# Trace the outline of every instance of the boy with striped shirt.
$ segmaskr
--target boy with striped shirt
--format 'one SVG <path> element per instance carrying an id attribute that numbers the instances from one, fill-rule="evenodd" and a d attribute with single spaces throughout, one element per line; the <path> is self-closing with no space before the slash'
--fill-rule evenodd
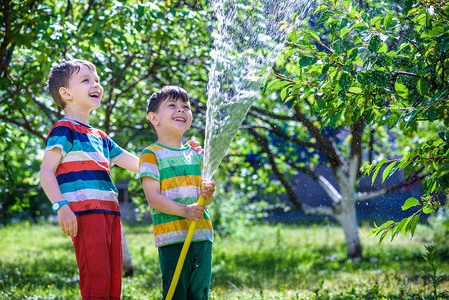
<path id="1" fill-rule="evenodd" d="M 184 89 L 174 86 L 166 86 L 151 96 L 147 108 L 147 117 L 158 137 L 157 142 L 146 148 L 141 155 L 139 165 L 141 182 L 151 211 L 153 222 L 155 245 L 158 249 L 163 282 L 163 296 L 166 297 L 182 247 L 188 232 L 190 219 L 198 222 L 174 295 L 173 299 L 208 299 L 211 277 L 213 230 L 207 206 L 212 202 L 215 182 L 203 182 L 205 188 L 201 189 L 202 179 L 203 156 L 200 151 L 196 151 L 182 144 L 184 133 L 190 128 L 192 121 L 192 116 L 189 97 Z M 201 206 L 196 203 L 200 195 L 204 197 L 206 201 L 205 206 Z"/>
<path id="2" fill-rule="evenodd" d="M 53 99 L 64 111 L 65 117 L 57 122 L 50 131 L 46 140 L 46 149 L 41 166 L 40 177 L 41 184 L 46 194 L 52 203 L 52 208 L 58 216 L 58 221 L 64 233 L 72 238 L 80 275 L 80 291 L 83 299 L 121 299 L 122 266 L 122 234 L 118 196 L 118 191 L 111 178 L 110 169 L 114 164 L 138 173 L 138 158 L 121 148 L 102 131 L 89 125 L 89 113 L 99 107 L 103 94 L 103 88 L 100 83 L 95 67 L 92 63 L 82 60 L 71 60 L 53 68 L 49 76 L 48 86 Z"/>
<path id="3" fill-rule="evenodd" d="M 64 111 L 65 117 L 57 122 L 50 131 L 46 140 L 46 149 L 41 167 L 40 176 L 41 184 L 46 194 L 52 203 L 52 208 L 58 215 L 58 221 L 64 233 L 72 238 L 80 274 L 80 287 L 82 299 L 120 299 L 121 293 L 122 267 L 122 237 L 118 191 L 111 179 L 110 169 L 114 164 L 138 173 L 138 158 L 121 148 L 102 131 L 89 125 L 89 113 L 99 107 L 103 92 L 95 67 L 92 63 L 82 60 L 71 60 L 53 68 L 49 76 L 48 86 L 53 99 Z"/>

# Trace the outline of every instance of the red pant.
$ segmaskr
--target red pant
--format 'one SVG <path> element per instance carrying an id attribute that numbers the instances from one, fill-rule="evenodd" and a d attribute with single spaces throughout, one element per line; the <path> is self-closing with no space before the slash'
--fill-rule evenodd
<path id="1" fill-rule="evenodd" d="M 76 237 L 72 237 L 73 242 L 80 275 L 80 289 L 83 300 L 104 299 L 120 299 L 123 264 L 122 243 L 122 232 L 120 216 L 103 213 L 96 213 L 77 216 L 78 228 L 78 232 Z"/>

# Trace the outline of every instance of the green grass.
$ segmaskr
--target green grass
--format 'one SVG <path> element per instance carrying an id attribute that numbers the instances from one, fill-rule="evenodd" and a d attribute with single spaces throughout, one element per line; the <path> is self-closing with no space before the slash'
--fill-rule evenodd
<path id="1" fill-rule="evenodd" d="M 391 243 L 387 241 L 380 244 L 376 238 L 368 237 L 370 227 L 362 226 L 360 233 L 364 249 L 364 260 L 354 262 L 345 258 L 346 250 L 341 228 L 327 225 L 294 226 L 281 225 L 260 225 L 242 229 L 236 236 L 223 238 L 216 237 L 213 255 L 213 271 L 211 299 L 420 299 L 432 299 L 430 280 L 422 271 L 429 269 L 422 256 L 425 250 L 423 245 L 431 242 L 431 230 L 425 226 L 419 226 L 414 239 L 399 237 Z M 80 299 L 76 261 L 70 238 L 64 236 L 56 224 L 46 223 L 34 225 L 24 222 L 0 227 L 0 299 Z M 153 240 L 151 225 L 141 223 L 137 224 L 123 224 L 135 268 L 135 276 L 123 280 L 122 299 L 161 299 L 161 283 L 157 253 Z M 449 262 L 444 261 L 439 274 L 449 274 Z M 440 291 L 449 288 L 449 281 L 445 280 L 439 287 Z"/>

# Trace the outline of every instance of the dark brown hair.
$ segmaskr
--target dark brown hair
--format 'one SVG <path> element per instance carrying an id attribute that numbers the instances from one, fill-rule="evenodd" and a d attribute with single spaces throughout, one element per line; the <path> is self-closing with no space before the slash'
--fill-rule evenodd
<path id="1" fill-rule="evenodd" d="M 52 68 L 50 72 L 47 84 L 51 95 L 53 99 L 57 104 L 60 108 L 64 109 L 66 104 L 61 97 L 59 91 L 60 87 L 68 87 L 69 80 L 74 73 L 78 73 L 83 65 L 87 66 L 92 72 L 97 73 L 96 68 L 91 62 L 83 60 L 78 59 L 74 59 L 65 62 Z"/>
<path id="2" fill-rule="evenodd" d="M 150 112 L 157 112 L 158 109 L 160 105 L 164 100 L 169 98 L 174 99 L 180 99 L 184 102 L 190 102 L 189 97 L 187 93 L 183 88 L 176 86 L 164 86 L 164 87 L 152 94 L 152 96 L 150 97 L 146 111 L 147 115 Z"/>
<path id="3" fill-rule="evenodd" d="M 190 101 L 189 97 L 187 93 L 183 88 L 176 86 L 165 86 L 151 95 L 148 103 L 146 111 L 147 115 L 151 112 L 157 112 L 160 105 L 165 99 L 172 99 L 176 100 L 180 99 L 184 102 L 188 102 Z M 151 122 L 149 122 L 154 131 L 157 133 L 156 130 Z"/>

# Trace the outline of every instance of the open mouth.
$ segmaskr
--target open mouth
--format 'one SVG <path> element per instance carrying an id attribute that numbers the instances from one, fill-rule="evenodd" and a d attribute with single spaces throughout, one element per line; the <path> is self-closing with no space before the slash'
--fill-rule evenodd
<path id="1" fill-rule="evenodd" d="M 90 93 L 89 96 L 95 98 L 99 98 L 100 97 L 100 93 L 98 92 L 92 92 L 94 93 Z"/>
<path id="2" fill-rule="evenodd" d="M 176 121 L 177 121 L 185 123 L 186 121 L 186 119 L 178 117 L 174 118 L 172 118 Z"/>

